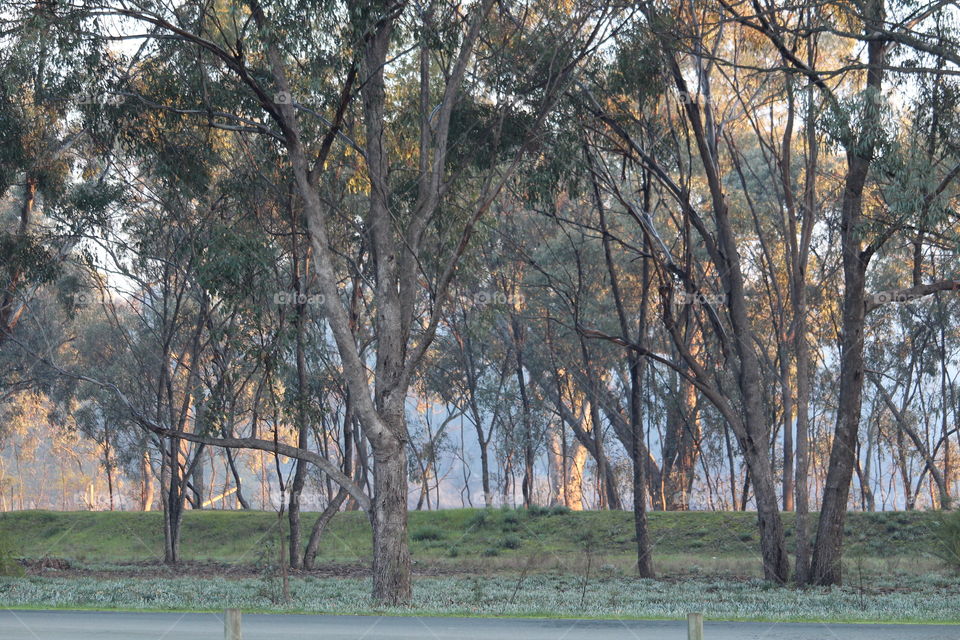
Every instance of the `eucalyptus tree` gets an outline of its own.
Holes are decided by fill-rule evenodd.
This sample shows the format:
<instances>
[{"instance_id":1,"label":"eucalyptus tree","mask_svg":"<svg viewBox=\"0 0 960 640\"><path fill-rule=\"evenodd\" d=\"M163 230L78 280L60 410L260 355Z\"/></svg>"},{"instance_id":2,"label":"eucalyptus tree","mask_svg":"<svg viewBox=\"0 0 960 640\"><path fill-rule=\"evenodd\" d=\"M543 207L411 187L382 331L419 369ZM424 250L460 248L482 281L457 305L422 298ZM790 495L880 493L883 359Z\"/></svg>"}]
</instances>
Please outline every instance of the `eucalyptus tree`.
<instances>
[{"instance_id":1,"label":"eucalyptus tree","mask_svg":"<svg viewBox=\"0 0 960 640\"><path fill-rule=\"evenodd\" d=\"M799 7L783 6L771 11L755 8L745 13L727 5L726 11L735 21L763 35L789 67L812 84L831 115L826 121L828 131L845 156L846 164L839 201L839 222L843 283L838 410L809 580L820 585L840 583L843 527L853 472L861 413L864 378L864 332L867 313L884 303L908 301L934 292L959 288L956 279L919 282L872 294L867 292L868 270L872 259L896 236L908 235L922 255L926 232L945 224L944 203L960 170L950 137L925 135L932 130L911 132L927 109L946 114L942 104L929 102L914 111L913 123L898 131L892 114L909 106L892 99L892 86L901 83L943 87L942 79L929 82L960 64L947 6L940 3L917 9L912 3L875 0L855 5L826 4L837 11L821 12L818 23L812 25ZM817 33L831 34L847 47L864 46L864 52L857 64L835 64L819 55L805 61L790 49L788 32L805 38ZM917 165L902 162L904 149L909 153L919 138L926 141L923 180L915 180ZM939 128L952 129L952 117L947 117Z\"/></svg>"},{"instance_id":2,"label":"eucalyptus tree","mask_svg":"<svg viewBox=\"0 0 960 640\"><path fill-rule=\"evenodd\" d=\"M926 300L909 305L887 306L870 314L865 343L865 367L867 382L864 397L871 408L888 417L887 422L877 421L877 435L895 443L894 451L895 465L900 469L906 508L913 509L927 480L931 486L930 506L938 508L949 508L953 501L950 481L953 465L950 438L958 431L950 413L954 411L954 364L956 357L956 331L949 321L957 306L956 297L938 292ZM914 266L902 255L911 248L896 247L879 256L871 276L875 288L881 283L895 282ZM935 277L956 276L956 260L952 250L941 245L941 241L929 237L924 248L923 271ZM873 500L869 481L858 465L861 490ZM875 449L879 444L870 442L873 433L867 432L868 450L861 458L865 458L864 466L869 469L870 449ZM914 481L911 470L915 462L920 472Z\"/></svg>"},{"instance_id":3,"label":"eucalyptus tree","mask_svg":"<svg viewBox=\"0 0 960 640\"><path fill-rule=\"evenodd\" d=\"M839 581L843 515L847 506L862 395L864 317L877 306L957 287L957 280L947 277L868 295L866 273L870 260L898 233L923 247L930 228L946 229L945 204L958 171L949 136L921 137L928 143L923 181L915 173L917 132L895 131L893 112L924 114L931 103L913 111L904 101L893 106L884 100L884 77L935 77L956 61L942 4L915 10L912 5L874 1L860 5L825 4L816 21L809 7L749 5L644 7L644 19L637 22L638 43L622 40L624 54L635 56L635 68L653 67L664 83L635 83L621 96L613 80L579 87L582 104L598 121L595 156L602 187L645 233L657 264L663 323L688 371L643 343L598 331L594 335L619 341L685 376L719 411L736 435L747 465L758 511L765 576L783 582L789 574L771 452L778 422L788 434L794 397L797 402L798 497L805 518L807 406L810 380L807 317L807 260L816 224L828 233L836 229L842 243L837 259L844 275L837 424L810 578L825 584ZM731 372L713 371L684 344L674 308L678 298L695 303L699 325L711 336L707 356ZM863 63L836 66L817 43L824 32L835 36L836 51L866 46ZM818 154L825 146L846 162L847 172L839 182L819 168ZM803 112L803 178L799 181L793 171L795 120ZM818 195L825 186L840 192L837 218L825 216ZM651 181L657 189L653 202L637 197ZM940 79L933 94L950 98L949 84ZM770 398L779 394L785 409L777 416ZM611 145L622 156L616 168L608 161ZM788 266L785 287L778 272L781 261ZM697 245L692 263L686 256L692 239ZM803 566L806 545L801 534L798 548ZM808 572L801 566L797 578L805 581ZM891 67L900 51L903 66ZM786 463L793 443L785 440ZM818 130L835 146L823 145ZM783 491L791 491L789 479L783 479ZM797 362L791 382L791 359Z\"/></svg>"},{"instance_id":4,"label":"eucalyptus tree","mask_svg":"<svg viewBox=\"0 0 960 640\"><path fill-rule=\"evenodd\" d=\"M240 138L260 136L279 146L301 201L312 247L313 273L355 412L374 455L374 496L369 506L374 538L374 598L384 603L408 602L411 592L407 524L406 400L411 381L437 330L448 290L476 225L534 143L536 135L583 60L610 31L614 9L571 6L561 10L548 3L505 3L493 11L493 0L459 6L436 3L414 7L402 2L262 4L256 0L226 7L191 1L175 7L152 1L89 0L82 3L103 39L144 36L139 62L117 86L147 110L180 114L188 125L231 131ZM341 257L358 253L336 246L339 212L327 206L324 184L331 147L342 143L351 147L364 198L359 235L346 240L370 244L362 266ZM361 285L371 292L370 334L376 342L371 363L361 358L355 324L348 310L349 291L341 286L354 268L360 268ZM482 131L488 140L487 162L452 173L453 149ZM396 92L386 76L409 61L412 93ZM178 96L149 84L153 76L176 84ZM319 458L301 448L287 448L298 457ZM165 94L162 101L150 97L157 88ZM168 70L157 77L145 72L158 68ZM338 473L337 482L352 483Z\"/></svg>"},{"instance_id":5,"label":"eucalyptus tree","mask_svg":"<svg viewBox=\"0 0 960 640\"><path fill-rule=\"evenodd\" d=\"M9 339L40 287L54 283L82 234L101 217L105 206L117 195L103 179L104 162L97 158L83 120L70 117L73 103L68 97L79 92L105 68L102 51L97 43L76 38L84 13L72 10L53 11L38 2L7 2L0 18L0 226L0 346ZM67 291L83 298L83 292Z\"/></svg>"},{"instance_id":6,"label":"eucalyptus tree","mask_svg":"<svg viewBox=\"0 0 960 640\"><path fill-rule=\"evenodd\" d=\"M733 431L748 467L757 509L764 577L781 583L787 581L789 568L771 457L771 430L765 410L764 372L757 344L758 336L747 298L748 289L735 216L725 184L725 168L721 160L720 106L715 100L717 69L706 54L709 44L721 38L720 26L703 19L689 7L678 7L662 12L648 6L636 45L624 51L640 50L646 64L662 70L663 85L631 86L632 92L619 101L601 102L590 87L583 87L582 98L585 110L597 119L596 133L614 145L635 170L621 180L604 155L594 153L596 172L606 191L644 233L656 262L661 324L678 356L676 360L617 332L591 331L592 335L613 340L677 372L713 404ZM682 332L682 318L694 308L701 333L709 336L708 347L699 354ZM677 249L665 240L660 230L666 228L681 241ZM636 197L646 183L653 185L652 196ZM690 148L680 142L689 138ZM723 294L711 293L716 286Z\"/></svg>"},{"instance_id":7,"label":"eucalyptus tree","mask_svg":"<svg viewBox=\"0 0 960 640\"><path fill-rule=\"evenodd\" d=\"M115 406L119 400L121 410L129 410L127 403L133 402L144 415L157 422L171 425L170 434L154 434L154 443L160 453L160 481L164 518L165 562L178 563L183 512L189 495L195 494L196 469L202 463L203 443L194 445L180 435L199 430L204 412L201 376L207 323L213 310L209 295L196 283L203 234L207 229L180 199L172 195L171 199L160 198L160 207L170 215L162 221L150 203L145 203L143 215L125 221L125 231L135 233L137 240L130 245L115 240L109 244L112 264L105 265L123 278L99 307L102 320L110 329L110 338L99 348L84 349L78 368L93 374L124 392L120 399L108 389L98 389L100 406Z\"/></svg>"}]
</instances>

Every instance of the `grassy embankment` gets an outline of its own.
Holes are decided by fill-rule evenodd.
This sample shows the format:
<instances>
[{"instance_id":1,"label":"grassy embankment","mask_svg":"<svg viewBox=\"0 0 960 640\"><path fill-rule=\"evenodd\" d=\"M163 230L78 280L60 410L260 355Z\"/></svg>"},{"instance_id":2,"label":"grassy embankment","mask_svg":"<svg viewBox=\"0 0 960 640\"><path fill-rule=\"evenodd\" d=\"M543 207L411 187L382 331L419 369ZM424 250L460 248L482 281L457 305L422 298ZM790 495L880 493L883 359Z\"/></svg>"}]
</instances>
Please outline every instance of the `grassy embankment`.
<instances>
[{"instance_id":1,"label":"grassy embankment","mask_svg":"<svg viewBox=\"0 0 960 640\"><path fill-rule=\"evenodd\" d=\"M592 554L594 562L629 565L635 552L632 515L627 512L580 512L458 509L410 513L411 551L418 566L447 571L502 568L508 570L526 565L534 555L537 568L562 570ZM0 514L0 537L7 536L17 556L35 559L50 557L87 565L111 565L154 562L162 558L163 542L160 512L64 512L30 511ZM650 527L655 553L664 569L684 573L689 570L751 571L751 565L758 564L758 541L754 514L717 512L651 512ZM276 514L264 512L221 511L186 512L180 551L185 561L253 565L261 563L266 550L276 542L280 528ZM882 563L890 569L927 569L937 564L926 554L932 543L930 532L936 514L925 512L889 512L881 513L851 513L847 519L845 548L848 561ZM336 515L321 546L318 562L325 565L367 564L372 549L369 522L360 511ZM793 515L784 514L788 545L792 549ZM315 514L304 514L305 525L311 525Z\"/></svg>"},{"instance_id":2,"label":"grassy embankment","mask_svg":"<svg viewBox=\"0 0 960 640\"><path fill-rule=\"evenodd\" d=\"M495 509L411 513L411 546L417 572L414 607L386 612L446 615L528 615L649 618L675 618L694 605L713 619L869 621L960 621L960 581L928 553L933 543L930 533L934 513L852 513L848 519L846 548L847 584L843 588L781 589L762 582L753 513L652 513L650 523L660 581L645 581L632 578L633 526L631 514L622 512L515 511ZM186 513L182 546L185 567L175 571L160 567L162 534L160 513L32 512L0 514L0 537L8 537L18 558L67 560L71 570L38 569L35 561L28 577L0 579L0 606L182 610L211 610L233 605L246 609L353 613L379 611L369 600L370 527L363 513L341 513L334 520L321 549L319 572L291 577L292 601L283 602L276 564L279 524L275 513L209 511ZM788 534L792 531L792 515L784 515Z\"/></svg>"}]
</instances>

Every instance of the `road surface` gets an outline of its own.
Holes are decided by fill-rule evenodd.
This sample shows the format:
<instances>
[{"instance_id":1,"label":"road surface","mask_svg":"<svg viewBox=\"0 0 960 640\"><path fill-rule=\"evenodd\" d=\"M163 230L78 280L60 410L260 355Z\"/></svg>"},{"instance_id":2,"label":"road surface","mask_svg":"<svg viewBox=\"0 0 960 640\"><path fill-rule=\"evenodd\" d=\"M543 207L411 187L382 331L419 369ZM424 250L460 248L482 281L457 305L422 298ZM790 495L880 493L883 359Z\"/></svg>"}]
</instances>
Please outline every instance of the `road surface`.
<instances>
[{"instance_id":1,"label":"road surface","mask_svg":"<svg viewBox=\"0 0 960 640\"><path fill-rule=\"evenodd\" d=\"M285 615L248 614L243 616L243 640L614 640L686 640L686 623L674 621L610 621L518 619ZM0 610L0 640L223 640L222 616L208 614L95 612L85 611L30 611ZM711 622L705 622L705 640L960 640L960 625L886 625Z\"/></svg>"}]
</instances>

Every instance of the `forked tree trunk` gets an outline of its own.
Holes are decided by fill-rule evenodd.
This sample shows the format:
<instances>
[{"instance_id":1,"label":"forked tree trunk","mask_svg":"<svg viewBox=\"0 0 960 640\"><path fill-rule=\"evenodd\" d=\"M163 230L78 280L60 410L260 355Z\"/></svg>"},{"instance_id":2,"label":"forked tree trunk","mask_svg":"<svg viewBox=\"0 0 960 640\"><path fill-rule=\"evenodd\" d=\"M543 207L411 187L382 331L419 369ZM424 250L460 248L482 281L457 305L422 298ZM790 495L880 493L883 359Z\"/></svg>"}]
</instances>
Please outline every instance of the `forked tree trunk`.
<instances>
[{"instance_id":1,"label":"forked tree trunk","mask_svg":"<svg viewBox=\"0 0 960 640\"><path fill-rule=\"evenodd\" d=\"M302 567L307 570L311 570L315 568L315 563L319 548L319 544L327 526L343 504L348 496L348 491L341 487L328 505L314 523L309 540L303 555Z\"/></svg>"},{"instance_id":2,"label":"forked tree trunk","mask_svg":"<svg viewBox=\"0 0 960 640\"><path fill-rule=\"evenodd\" d=\"M794 351L796 362L796 422L795 465L795 582L800 585L808 583L810 573L811 551L809 535L809 489L808 484L809 460L810 352L807 339L807 308L806 275L810 240L817 207L815 174L818 163L816 124L814 117L814 88L811 81L806 88L808 114L805 126L806 153L805 168L806 182L803 193L803 217L799 231L799 240L795 213L790 219L791 272L790 277ZM808 64L813 68L815 61L814 44L808 40Z\"/></svg>"},{"instance_id":3,"label":"forked tree trunk","mask_svg":"<svg viewBox=\"0 0 960 640\"><path fill-rule=\"evenodd\" d=\"M304 551L302 563L303 568L310 570L314 568L321 538L327 526L346 500L349 494L345 487L341 487L314 523L309 540ZM348 392L346 396L347 400L343 425L343 431L344 437L342 470L348 476L353 476L353 453L354 441L353 416Z\"/></svg>"},{"instance_id":4,"label":"forked tree trunk","mask_svg":"<svg viewBox=\"0 0 960 640\"><path fill-rule=\"evenodd\" d=\"M738 412L714 393L714 402L734 429L744 455L754 486L761 536L761 551L765 579L783 584L789 579L789 566L769 450L770 430L764 405L763 380L758 354L755 349L755 337L746 298L744 277L734 224L731 218L719 168L720 164L716 146L717 132L709 97L709 74L702 74L700 80L707 97L701 116L701 106L695 101L688 101L683 105L704 167L710 194L716 231L716 243L711 249L711 258L720 274L727 296L727 315L732 335L730 349L737 362L736 379L743 408ZM684 95L690 95L684 75L675 59L671 59L671 72L678 90ZM675 334L675 343L680 338Z\"/></svg>"},{"instance_id":5,"label":"forked tree trunk","mask_svg":"<svg viewBox=\"0 0 960 640\"><path fill-rule=\"evenodd\" d=\"M865 275L873 249L863 247L864 232L862 215L864 187L876 145L869 137L866 142L858 138L847 140L847 170L841 204L841 236L844 289L842 312L840 379L836 428L832 445L811 569L811 582L822 585L840 584L842 580L841 564L844 521L852 476L861 409L864 366ZM879 101L882 84L886 42L876 38L867 44L868 67L865 98ZM863 27L866 32L880 32L885 28L883 0L871 0L864 4L865 13ZM866 136L872 136L879 126L880 108L875 104L865 111L867 120L860 125Z\"/></svg>"}]
</instances>

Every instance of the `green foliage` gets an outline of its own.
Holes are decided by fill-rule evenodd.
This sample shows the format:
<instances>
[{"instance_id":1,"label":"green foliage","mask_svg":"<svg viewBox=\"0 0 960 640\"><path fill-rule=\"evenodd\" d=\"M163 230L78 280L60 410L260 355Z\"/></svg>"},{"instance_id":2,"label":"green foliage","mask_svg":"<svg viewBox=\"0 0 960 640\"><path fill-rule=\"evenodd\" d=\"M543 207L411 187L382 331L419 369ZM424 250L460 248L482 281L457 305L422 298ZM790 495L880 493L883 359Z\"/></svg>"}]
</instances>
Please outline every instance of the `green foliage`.
<instances>
[{"instance_id":1,"label":"green foliage","mask_svg":"<svg viewBox=\"0 0 960 640\"><path fill-rule=\"evenodd\" d=\"M471 169L486 171L492 168L499 160L504 159L516 151L523 142L534 123L530 115L517 112L502 113L500 108L465 98L459 102L452 112L450 122L448 168L453 172Z\"/></svg>"},{"instance_id":2,"label":"green foliage","mask_svg":"<svg viewBox=\"0 0 960 640\"><path fill-rule=\"evenodd\" d=\"M444 532L439 527L433 526L424 526L414 530L411 534L411 539L415 541L434 541L442 539L444 536Z\"/></svg>"},{"instance_id":3,"label":"green foliage","mask_svg":"<svg viewBox=\"0 0 960 640\"><path fill-rule=\"evenodd\" d=\"M24 575L24 569L14 555L14 550L12 540L12 535L0 530L0 576L11 577L20 577Z\"/></svg>"},{"instance_id":4,"label":"green foliage","mask_svg":"<svg viewBox=\"0 0 960 640\"><path fill-rule=\"evenodd\" d=\"M931 552L942 560L949 567L955 571L960 572L960 511L952 511L939 513L936 522L932 528L933 538Z\"/></svg>"},{"instance_id":5,"label":"green foliage","mask_svg":"<svg viewBox=\"0 0 960 640\"><path fill-rule=\"evenodd\" d=\"M610 74L610 87L614 92L626 94L642 102L666 92L668 75L665 66L666 58L658 39L651 31L638 25L627 30L618 41L615 64Z\"/></svg>"},{"instance_id":6,"label":"green foliage","mask_svg":"<svg viewBox=\"0 0 960 640\"><path fill-rule=\"evenodd\" d=\"M231 299L243 299L250 296L251 283L262 281L261 275L276 258L272 249L264 244L257 235L243 233L236 228L224 225L217 225L203 238L202 257L198 265L198 279L205 289Z\"/></svg>"},{"instance_id":7,"label":"green foliage","mask_svg":"<svg viewBox=\"0 0 960 640\"><path fill-rule=\"evenodd\" d=\"M550 514L551 510L550 508L534 504L527 508L527 512L530 517L538 517L548 515Z\"/></svg>"},{"instance_id":8,"label":"green foliage","mask_svg":"<svg viewBox=\"0 0 960 640\"><path fill-rule=\"evenodd\" d=\"M84 228L93 224L104 226L108 224L108 210L110 206L122 201L125 192L121 186L102 183L96 180L89 180L71 187L60 207L58 218L62 219L72 233L80 234Z\"/></svg>"},{"instance_id":9,"label":"green foliage","mask_svg":"<svg viewBox=\"0 0 960 640\"><path fill-rule=\"evenodd\" d=\"M471 527L482 527L492 520L492 513L490 509L480 509L473 514L468 521L468 525Z\"/></svg>"},{"instance_id":10,"label":"green foliage","mask_svg":"<svg viewBox=\"0 0 960 640\"><path fill-rule=\"evenodd\" d=\"M504 537L500 539L499 544L502 548L514 550L519 549L522 545L522 541L520 537L516 535L512 534Z\"/></svg>"},{"instance_id":11,"label":"green foliage","mask_svg":"<svg viewBox=\"0 0 960 640\"><path fill-rule=\"evenodd\" d=\"M45 247L40 238L33 236L26 236L0 231L0 268L10 276L19 272L20 277L36 283L47 283L53 280L58 272L58 263L54 254Z\"/></svg>"}]
</instances>

